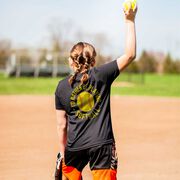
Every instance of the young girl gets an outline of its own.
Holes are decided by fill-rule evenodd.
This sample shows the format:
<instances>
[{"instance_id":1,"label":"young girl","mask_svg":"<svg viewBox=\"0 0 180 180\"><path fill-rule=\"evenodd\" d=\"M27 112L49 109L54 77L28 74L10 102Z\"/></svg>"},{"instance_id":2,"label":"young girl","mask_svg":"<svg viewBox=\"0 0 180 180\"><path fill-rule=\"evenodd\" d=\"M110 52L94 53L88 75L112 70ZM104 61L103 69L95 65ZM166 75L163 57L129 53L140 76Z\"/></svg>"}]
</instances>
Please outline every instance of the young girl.
<instances>
[{"instance_id":1,"label":"young girl","mask_svg":"<svg viewBox=\"0 0 180 180\"><path fill-rule=\"evenodd\" d=\"M84 167L89 163L94 180L116 180L117 168L117 157L111 121L110 100L110 91L112 83L123 69L124 69L135 59L136 53L135 16L137 11L137 6L134 11L131 9L125 12L126 36L125 53L117 59L109 63L96 67L95 68L96 58L96 52L94 47L88 43L80 42L74 45L70 53L69 62L70 66L75 73L60 81L56 89L55 96L57 120L57 127L59 139L60 151L57 162L56 173L56 179L82 180L81 173Z\"/></svg>"}]
</instances>

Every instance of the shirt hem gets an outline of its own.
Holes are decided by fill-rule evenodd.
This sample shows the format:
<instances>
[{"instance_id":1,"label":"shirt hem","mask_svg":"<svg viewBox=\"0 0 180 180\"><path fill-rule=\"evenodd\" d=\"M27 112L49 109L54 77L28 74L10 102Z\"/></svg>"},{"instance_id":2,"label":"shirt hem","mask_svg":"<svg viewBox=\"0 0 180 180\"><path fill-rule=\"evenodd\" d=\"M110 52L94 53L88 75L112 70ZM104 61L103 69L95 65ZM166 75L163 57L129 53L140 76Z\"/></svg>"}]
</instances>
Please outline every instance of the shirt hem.
<instances>
[{"instance_id":1,"label":"shirt hem","mask_svg":"<svg viewBox=\"0 0 180 180\"><path fill-rule=\"evenodd\" d=\"M80 147L74 148L73 148L66 146L66 150L71 151L77 151L91 148L104 145L107 144L113 143L116 141L113 139L109 139L111 140L105 140L107 141L100 142L86 146L82 147L78 148Z\"/></svg>"}]
</instances>

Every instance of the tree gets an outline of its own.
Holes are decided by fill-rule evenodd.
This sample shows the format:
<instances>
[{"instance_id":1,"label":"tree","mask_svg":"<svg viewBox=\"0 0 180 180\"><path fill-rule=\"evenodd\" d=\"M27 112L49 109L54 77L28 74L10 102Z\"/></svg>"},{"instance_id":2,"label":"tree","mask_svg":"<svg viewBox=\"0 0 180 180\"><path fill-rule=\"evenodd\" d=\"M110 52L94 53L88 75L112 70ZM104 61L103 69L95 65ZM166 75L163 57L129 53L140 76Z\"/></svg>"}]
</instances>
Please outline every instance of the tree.
<instances>
[{"instance_id":1,"label":"tree","mask_svg":"<svg viewBox=\"0 0 180 180\"><path fill-rule=\"evenodd\" d=\"M52 19L48 26L48 30L49 30L51 46L53 51L56 52L63 52L67 51L68 48L69 50L69 45L70 45L68 37L69 37L71 33L73 28L72 29L72 24L73 22L71 20L63 21L62 20L58 18L53 18L55 19Z\"/></svg>"},{"instance_id":2,"label":"tree","mask_svg":"<svg viewBox=\"0 0 180 180\"><path fill-rule=\"evenodd\" d=\"M176 71L176 73L180 73L180 60L176 60L174 63Z\"/></svg>"},{"instance_id":3,"label":"tree","mask_svg":"<svg viewBox=\"0 0 180 180\"><path fill-rule=\"evenodd\" d=\"M171 54L168 54L165 59L163 66L163 72L166 73L176 73L177 69L176 71L176 67L175 64L170 55Z\"/></svg>"},{"instance_id":4,"label":"tree","mask_svg":"<svg viewBox=\"0 0 180 180\"><path fill-rule=\"evenodd\" d=\"M145 51L144 50L139 60L138 65L139 63L139 68L141 72L147 72L149 73L156 72L157 67L157 63L154 57L150 55Z\"/></svg>"},{"instance_id":5,"label":"tree","mask_svg":"<svg viewBox=\"0 0 180 180\"><path fill-rule=\"evenodd\" d=\"M107 36L103 33L95 33L97 34L93 34L91 35L93 40L93 43L95 47L97 53L96 64L98 66L110 61L111 60L112 60L109 55L106 54L106 56L104 52L109 48L109 41Z\"/></svg>"},{"instance_id":6,"label":"tree","mask_svg":"<svg viewBox=\"0 0 180 180\"><path fill-rule=\"evenodd\" d=\"M125 70L125 72L138 73L140 72L139 68L138 63L137 61L133 61Z\"/></svg>"},{"instance_id":7,"label":"tree","mask_svg":"<svg viewBox=\"0 0 180 180\"><path fill-rule=\"evenodd\" d=\"M0 68L3 68L4 69L6 65L6 63L9 57L11 52L10 53L11 49L11 42L8 40L0 40Z\"/></svg>"},{"instance_id":8,"label":"tree","mask_svg":"<svg viewBox=\"0 0 180 180\"><path fill-rule=\"evenodd\" d=\"M19 63L22 65L28 65L32 64L32 60L31 53L28 49L24 48L20 49L17 51L17 52L19 60Z\"/></svg>"}]
</instances>

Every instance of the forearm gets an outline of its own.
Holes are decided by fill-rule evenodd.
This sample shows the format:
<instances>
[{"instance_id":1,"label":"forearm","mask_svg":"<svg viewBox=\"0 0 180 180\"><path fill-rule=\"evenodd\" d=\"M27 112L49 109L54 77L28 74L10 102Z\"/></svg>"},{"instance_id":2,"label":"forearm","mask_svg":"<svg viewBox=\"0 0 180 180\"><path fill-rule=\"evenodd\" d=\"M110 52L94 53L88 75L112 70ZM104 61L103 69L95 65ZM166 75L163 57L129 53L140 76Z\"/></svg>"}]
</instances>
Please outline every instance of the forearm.
<instances>
[{"instance_id":1,"label":"forearm","mask_svg":"<svg viewBox=\"0 0 180 180\"><path fill-rule=\"evenodd\" d=\"M128 58L130 61L134 59L135 59L136 55L136 37L135 24L134 20L127 20L125 21L126 25L126 35L125 50L125 54Z\"/></svg>"},{"instance_id":2,"label":"forearm","mask_svg":"<svg viewBox=\"0 0 180 180\"><path fill-rule=\"evenodd\" d=\"M59 153L60 151L63 156L64 156L64 153L67 140L67 128L65 127L63 127L59 125L57 127L58 136L59 146Z\"/></svg>"},{"instance_id":3,"label":"forearm","mask_svg":"<svg viewBox=\"0 0 180 180\"><path fill-rule=\"evenodd\" d=\"M117 62L119 70L122 71L136 58L136 39L135 22L135 18L137 10L137 6L136 5L135 9L130 8L132 9L126 10L124 8L125 20L126 30L125 45L125 49L124 53L121 57L117 58Z\"/></svg>"},{"instance_id":4,"label":"forearm","mask_svg":"<svg viewBox=\"0 0 180 180\"><path fill-rule=\"evenodd\" d=\"M64 156L65 145L66 147L67 131L67 116L66 111L62 110L56 110L57 126L57 131L59 139L59 150L62 156L63 154Z\"/></svg>"}]
</instances>

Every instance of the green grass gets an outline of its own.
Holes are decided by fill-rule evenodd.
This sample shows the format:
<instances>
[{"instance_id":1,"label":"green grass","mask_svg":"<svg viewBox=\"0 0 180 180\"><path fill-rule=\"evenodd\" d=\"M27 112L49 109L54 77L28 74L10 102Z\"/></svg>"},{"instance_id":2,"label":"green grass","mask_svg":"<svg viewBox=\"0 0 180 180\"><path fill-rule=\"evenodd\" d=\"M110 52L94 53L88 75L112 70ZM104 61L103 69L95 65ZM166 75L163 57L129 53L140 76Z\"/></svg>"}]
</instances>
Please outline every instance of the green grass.
<instances>
[{"instance_id":1,"label":"green grass","mask_svg":"<svg viewBox=\"0 0 180 180\"><path fill-rule=\"evenodd\" d=\"M146 74L145 77L145 83L141 85L141 76L139 75L133 75L131 78L133 85L132 87L112 87L112 91L111 91L113 95L135 95L156 96L161 96L180 97L180 75L164 75L150 74ZM1 74L0 75L0 94L35 94L44 95L48 94L53 95L58 82L61 78L30 78L26 77L18 78L13 77L9 78L3 76L5 75ZM116 80L116 82L127 81L128 77L125 73L122 73Z\"/></svg>"},{"instance_id":2,"label":"green grass","mask_svg":"<svg viewBox=\"0 0 180 180\"><path fill-rule=\"evenodd\" d=\"M135 83L133 87L112 87L112 94L123 95L135 95L154 96L165 96L176 97L180 97L180 75L174 75L170 74L166 75L148 74L147 73L144 77L145 81L144 84L141 84L141 79L140 75L133 75L132 78L132 82L136 82ZM122 74L118 77L117 81L123 81L127 79L127 75L126 74Z\"/></svg>"},{"instance_id":3,"label":"green grass","mask_svg":"<svg viewBox=\"0 0 180 180\"><path fill-rule=\"evenodd\" d=\"M61 78L36 78L24 77L18 78L12 77L8 78L3 76L4 75L0 75L0 94L41 94L39 95L53 94L58 83Z\"/></svg>"}]
</instances>

